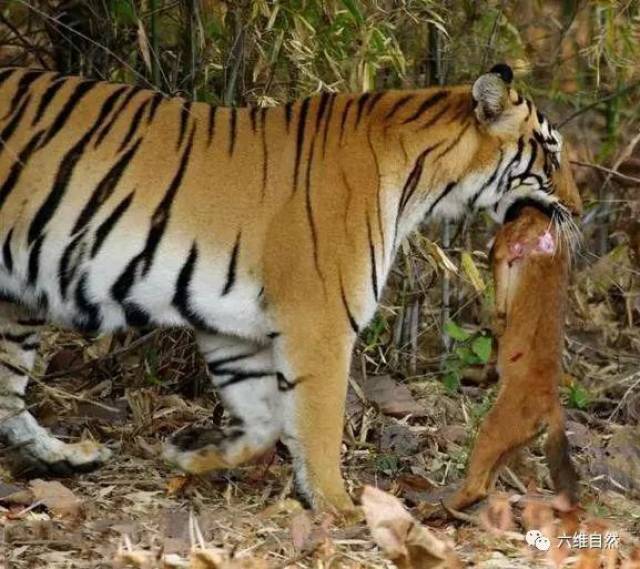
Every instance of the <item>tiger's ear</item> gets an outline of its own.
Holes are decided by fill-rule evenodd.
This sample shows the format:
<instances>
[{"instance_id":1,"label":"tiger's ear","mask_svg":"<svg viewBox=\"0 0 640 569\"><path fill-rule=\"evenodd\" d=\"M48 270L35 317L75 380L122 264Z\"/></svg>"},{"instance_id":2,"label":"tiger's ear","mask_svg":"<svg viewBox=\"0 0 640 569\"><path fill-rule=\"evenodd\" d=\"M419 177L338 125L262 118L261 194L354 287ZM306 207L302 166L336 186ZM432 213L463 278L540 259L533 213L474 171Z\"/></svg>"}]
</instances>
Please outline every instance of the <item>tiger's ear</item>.
<instances>
[{"instance_id":1,"label":"tiger's ear","mask_svg":"<svg viewBox=\"0 0 640 569\"><path fill-rule=\"evenodd\" d=\"M475 110L478 120L482 123L486 124L496 121L501 115L506 108L509 102L509 85L513 78L513 73L510 67L505 64L498 64L491 69L490 72L482 75L476 80L472 88L472 96L476 105Z\"/></svg>"}]
</instances>

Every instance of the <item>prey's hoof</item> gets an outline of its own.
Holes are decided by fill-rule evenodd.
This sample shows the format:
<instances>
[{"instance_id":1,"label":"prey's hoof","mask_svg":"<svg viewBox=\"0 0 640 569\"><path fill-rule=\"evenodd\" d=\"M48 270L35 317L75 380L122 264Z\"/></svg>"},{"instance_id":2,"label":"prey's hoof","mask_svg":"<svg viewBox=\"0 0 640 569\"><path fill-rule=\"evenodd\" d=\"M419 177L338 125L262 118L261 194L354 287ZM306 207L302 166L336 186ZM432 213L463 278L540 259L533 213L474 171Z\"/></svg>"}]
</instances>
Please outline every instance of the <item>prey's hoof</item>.
<instances>
[{"instance_id":1,"label":"prey's hoof","mask_svg":"<svg viewBox=\"0 0 640 569\"><path fill-rule=\"evenodd\" d=\"M10 459L10 466L15 476L23 478L32 478L37 477L46 478L69 477L75 474L90 472L102 466L111 456L111 451L107 448L92 441L84 441L72 444L65 444L54 439L51 448L41 444L26 444L16 449Z\"/></svg>"}]
</instances>

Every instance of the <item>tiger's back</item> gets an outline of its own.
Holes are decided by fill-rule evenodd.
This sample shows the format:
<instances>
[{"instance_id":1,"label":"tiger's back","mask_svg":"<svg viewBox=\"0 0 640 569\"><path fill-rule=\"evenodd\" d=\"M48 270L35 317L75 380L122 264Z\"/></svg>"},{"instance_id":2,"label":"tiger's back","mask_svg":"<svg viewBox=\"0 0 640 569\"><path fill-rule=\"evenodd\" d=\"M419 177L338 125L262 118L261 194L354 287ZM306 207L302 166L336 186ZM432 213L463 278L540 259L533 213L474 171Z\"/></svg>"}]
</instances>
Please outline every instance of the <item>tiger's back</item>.
<instances>
[{"instance_id":1,"label":"tiger's back","mask_svg":"<svg viewBox=\"0 0 640 569\"><path fill-rule=\"evenodd\" d=\"M255 156L262 146L257 121L264 132L266 111L259 114L188 103L134 87L91 82L75 78L59 78L56 74L7 70L0 90L0 135L5 142L0 158L0 172L8 172L0 191L0 226L3 230L4 266L12 270L1 276L4 293L45 309L48 316L58 322L95 330L108 330L133 324L188 324L188 317L171 301L176 293L175 276L200 260L198 277L191 285L206 288L208 297L217 289L220 303L239 294L243 303L258 297L261 287L260 239L279 204L272 191L266 200L267 176ZM232 263L238 268L237 251L241 243L244 276L254 274L254 285L244 283L241 291L233 290L239 279L230 272ZM257 309L248 316L253 330L260 329ZM271 120L269 136L277 138L280 125ZM99 322L91 312L91 305L101 305ZM204 267L202 259L212 259L219 270ZM271 153L289 152L285 146L272 145ZM154 286L137 283L143 273ZM120 278L112 281L101 267ZM203 311L216 312L210 305Z\"/></svg>"}]
</instances>

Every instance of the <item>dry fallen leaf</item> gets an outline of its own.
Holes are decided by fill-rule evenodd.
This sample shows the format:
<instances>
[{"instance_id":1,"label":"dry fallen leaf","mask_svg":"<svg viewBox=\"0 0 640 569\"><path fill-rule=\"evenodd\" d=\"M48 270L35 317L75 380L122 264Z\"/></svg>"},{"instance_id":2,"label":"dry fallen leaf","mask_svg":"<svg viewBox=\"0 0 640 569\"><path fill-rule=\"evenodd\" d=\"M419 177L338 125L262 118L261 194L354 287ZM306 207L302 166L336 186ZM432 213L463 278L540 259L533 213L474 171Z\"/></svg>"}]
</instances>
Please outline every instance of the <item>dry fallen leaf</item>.
<instances>
[{"instance_id":1,"label":"dry fallen leaf","mask_svg":"<svg viewBox=\"0 0 640 569\"><path fill-rule=\"evenodd\" d=\"M367 399L377 407L383 413L388 415L402 417L411 414L417 417L421 417L426 415L426 409L415 400L407 387L394 381L388 374L381 376L375 376L368 377L364 385L364 392Z\"/></svg>"},{"instance_id":2,"label":"dry fallen leaf","mask_svg":"<svg viewBox=\"0 0 640 569\"><path fill-rule=\"evenodd\" d=\"M496 493L489 496L487 505L480 515L480 519L486 529L500 532L509 531L514 528L514 524L512 508L508 495L501 493Z\"/></svg>"},{"instance_id":3,"label":"dry fallen leaf","mask_svg":"<svg viewBox=\"0 0 640 569\"><path fill-rule=\"evenodd\" d=\"M41 503L54 515L67 518L79 518L82 512L82 500L73 494L73 492L57 481L46 481L39 479L35 479L30 482L30 489L34 496L34 500Z\"/></svg>"},{"instance_id":4,"label":"dry fallen leaf","mask_svg":"<svg viewBox=\"0 0 640 569\"><path fill-rule=\"evenodd\" d=\"M425 527L420 525L407 511L396 497L370 486L365 486L362 496L362 503L367 523L371 531L374 540L390 559L401 569L457 569L463 567L450 546Z\"/></svg>"},{"instance_id":5,"label":"dry fallen leaf","mask_svg":"<svg viewBox=\"0 0 640 569\"><path fill-rule=\"evenodd\" d=\"M189 476L183 475L181 476L177 476L170 478L167 484L167 495L172 496L176 495L182 492L185 487L191 479Z\"/></svg>"},{"instance_id":6,"label":"dry fallen leaf","mask_svg":"<svg viewBox=\"0 0 640 569\"><path fill-rule=\"evenodd\" d=\"M290 532L294 548L296 552L300 552L305 549L308 543L313 527L312 521L307 511L301 510L293 516L290 526Z\"/></svg>"}]
</instances>

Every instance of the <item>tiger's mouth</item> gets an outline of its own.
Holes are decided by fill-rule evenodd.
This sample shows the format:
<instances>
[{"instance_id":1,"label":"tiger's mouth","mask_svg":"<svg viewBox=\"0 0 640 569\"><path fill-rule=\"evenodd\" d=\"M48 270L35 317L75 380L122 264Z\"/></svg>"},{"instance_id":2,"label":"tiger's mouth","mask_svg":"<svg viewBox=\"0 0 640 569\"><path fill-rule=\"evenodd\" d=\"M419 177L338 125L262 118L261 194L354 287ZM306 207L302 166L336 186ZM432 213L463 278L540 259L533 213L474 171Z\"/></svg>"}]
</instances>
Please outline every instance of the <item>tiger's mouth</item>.
<instances>
[{"instance_id":1,"label":"tiger's mouth","mask_svg":"<svg viewBox=\"0 0 640 569\"><path fill-rule=\"evenodd\" d=\"M551 225L557 234L558 246L566 245L571 253L576 253L579 249L581 245L581 232L573 216L571 209L558 200L552 198L546 193L545 195L547 199L540 199L530 196L519 197L512 201L505 207L502 219L502 223L507 223L516 219L525 207L531 207L536 209L548 217Z\"/></svg>"}]
</instances>

